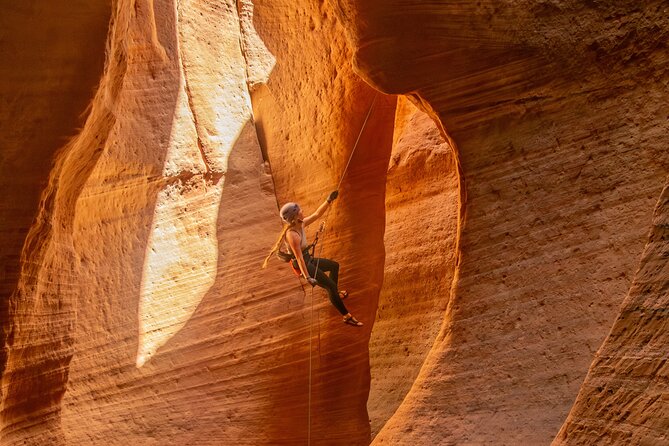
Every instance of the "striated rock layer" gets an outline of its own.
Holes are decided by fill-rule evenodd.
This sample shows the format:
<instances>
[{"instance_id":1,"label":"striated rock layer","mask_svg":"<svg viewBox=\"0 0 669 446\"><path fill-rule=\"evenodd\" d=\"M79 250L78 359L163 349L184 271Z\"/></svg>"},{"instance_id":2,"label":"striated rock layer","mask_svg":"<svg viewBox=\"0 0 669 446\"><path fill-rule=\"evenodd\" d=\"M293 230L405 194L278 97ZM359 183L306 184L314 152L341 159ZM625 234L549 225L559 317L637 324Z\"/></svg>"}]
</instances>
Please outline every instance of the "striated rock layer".
<instances>
[{"instance_id":1,"label":"striated rock layer","mask_svg":"<svg viewBox=\"0 0 669 446\"><path fill-rule=\"evenodd\" d=\"M41 3L13 2L4 5L0 20L0 119L3 125L0 134L0 245L0 321L7 321L9 297L19 277L21 250L30 226L37 213L41 193L47 182L56 151L71 137L77 133L83 121L81 117L92 98L103 68L105 43L111 6L105 1L92 2L87 0L55 0ZM6 360L5 340L7 332L4 326L0 336L0 371L4 368Z\"/></svg>"},{"instance_id":2,"label":"striated rock layer","mask_svg":"<svg viewBox=\"0 0 669 446\"><path fill-rule=\"evenodd\" d=\"M649 240L646 246L630 292L610 333L597 354L570 414L553 444L561 445L616 444L666 444L669 440L669 417L667 413L667 404L669 369L667 365L667 337L669 301L669 261L669 187L665 187L656 209Z\"/></svg>"},{"instance_id":3,"label":"striated rock layer","mask_svg":"<svg viewBox=\"0 0 669 446\"><path fill-rule=\"evenodd\" d=\"M368 409L373 435L378 432L398 407L411 387L439 331L450 294L456 258L457 224L459 213L459 180L453 148L444 139L434 121L405 98L399 98L397 110L393 146L388 172L386 195L386 229L384 239L386 251L383 287L381 291L375 323L369 345L371 381Z\"/></svg>"},{"instance_id":4,"label":"striated rock layer","mask_svg":"<svg viewBox=\"0 0 669 446\"><path fill-rule=\"evenodd\" d=\"M281 420L275 419L276 394L292 382L306 389L306 329L302 299L275 273L259 276L257 267L272 241L276 208L271 178L263 162L253 126L235 2L186 2L118 1L114 5L106 69L84 130L61 152L47 188L40 213L24 247L22 275L10 304L7 368L3 374L2 437L5 444L44 442L50 444L130 444L262 443ZM306 395L302 391L294 403L295 420L306 420ZM283 342L292 334L302 342ZM305 428L293 431L304 438Z\"/></svg>"},{"instance_id":5,"label":"striated rock layer","mask_svg":"<svg viewBox=\"0 0 669 446\"><path fill-rule=\"evenodd\" d=\"M340 25L325 6L309 6L279 17L261 2L119 0L113 4L105 71L83 130L59 153L22 254L20 276L6 322L8 360L2 376L2 443L95 444L293 444L297 442L367 444L371 435L365 403L369 389L368 342L383 274L384 188L392 141L395 98L378 96L350 70L350 53ZM258 267L280 231L276 200L294 199L313 209L338 183L372 101L375 106L340 187L341 198L328 215L328 232L321 252L342 262L342 284L351 291L350 309L367 324L361 330L346 326L321 291L306 295L285 265L275 263L265 272ZM332 59L298 59L295 54L332 52ZM252 117L250 86L253 90L257 121ZM267 160L274 164L277 194ZM262 92L273 92L272 102L263 101ZM313 387L309 397L310 355Z\"/></svg>"},{"instance_id":6,"label":"striated rock layer","mask_svg":"<svg viewBox=\"0 0 669 446\"><path fill-rule=\"evenodd\" d=\"M405 0L398 2L357 2L338 0L340 16L356 49L355 64L371 83L386 92L413 94L456 144L464 181L465 213L461 222L460 261L443 328L408 396L374 441L379 444L549 444L569 411L594 354L610 327L628 289L646 239L653 208L669 170L669 153L666 149L667 26L661 2L600 4L576 2L502 2L440 3Z\"/></svg>"},{"instance_id":7,"label":"striated rock layer","mask_svg":"<svg viewBox=\"0 0 669 446\"><path fill-rule=\"evenodd\" d=\"M2 176L24 175L26 186L10 181L3 206L3 240L5 306L0 308L3 336L0 426L1 444L369 444L429 444L549 444L560 431L555 444L664 441L666 403L662 401L666 191L662 194L648 242L653 209L669 172L667 104L667 23L663 2L487 1L482 2L225 0L115 0L107 30L108 2L53 4L97 36L76 33L43 64L45 84L22 79L22 64L3 90L45 88L3 143ZM289 199L312 211L336 187L341 195L327 214L319 254L341 261L341 286L352 293L345 305L366 324L358 329L344 325L322 290L303 290L287 267L275 260L265 272L258 267L281 229L276 207ZM21 42L19 20L51 9L26 2L3 13L2 54ZM107 60L84 127L55 155L58 139L71 134L100 68L102 35L108 31ZM60 68L63 61L87 61L91 52L100 57L81 71ZM20 96L0 110L2 119L24 110ZM46 25L25 57L32 60L50 27ZM620 312L644 247L641 268ZM68 88L51 79L52 71L67 80ZM73 92L69 101L57 100L59 91ZM43 135L32 130L48 120ZM594 356L615 320L613 331Z\"/></svg>"}]
</instances>

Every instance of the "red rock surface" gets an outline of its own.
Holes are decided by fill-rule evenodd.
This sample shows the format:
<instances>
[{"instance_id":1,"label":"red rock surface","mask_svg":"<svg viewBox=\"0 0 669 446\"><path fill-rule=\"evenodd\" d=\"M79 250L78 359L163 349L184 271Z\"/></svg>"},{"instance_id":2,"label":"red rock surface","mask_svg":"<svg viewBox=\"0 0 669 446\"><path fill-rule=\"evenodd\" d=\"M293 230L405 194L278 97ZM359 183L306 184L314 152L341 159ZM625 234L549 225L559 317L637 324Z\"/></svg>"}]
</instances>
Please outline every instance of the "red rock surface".
<instances>
[{"instance_id":1,"label":"red rock surface","mask_svg":"<svg viewBox=\"0 0 669 446\"><path fill-rule=\"evenodd\" d=\"M37 223L33 226L23 253L22 277L10 302L8 361L3 374L3 442L13 444L25 441L52 444L192 444L203 437L219 443L239 438L239 431L253 431L262 439L269 424L263 422L272 411L271 389L283 386L273 375L253 370L288 366L254 348L273 349L274 343L261 341L276 336L259 327L283 321L303 332L303 318L281 318L295 297L279 290L273 299L254 300L255 293L265 288L262 281L250 285L249 275L230 272L258 264L271 241L275 204L270 178L263 164L253 129L235 6L230 2L223 15L218 2L182 9L172 2L122 1L115 3L106 70L84 129L60 154L50 180ZM192 51L182 44L207 22L224 37L192 43ZM251 225L258 235L241 244L236 229ZM305 347L297 345L293 350L306 359ZM252 339L243 342L237 333L248 333ZM242 354L237 341L251 349ZM261 397L249 398L251 388ZM222 59L212 70L209 62ZM248 375L266 377L249 381Z\"/></svg>"},{"instance_id":2,"label":"red rock surface","mask_svg":"<svg viewBox=\"0 0 669 446\"><path fill-rule=\"evenodd\" d=\"M285 36L263 36L269 49L277 53L276 63L259 48L254 28L263 29L263 4L255 5L259 24L242 5L240 25L235 2L116 2L114 6L106 69L84 130L61 151L24 251L20 281L10 301L8 359L3 375L3 441L9 444L40 441L52 444L222 444L289 444L306 441L308 433L309 300L284 264L260 272L260 263L280 230L273 183L256 136L247 86L265 80L282 112L258 108L258 120L291 120L293 160L276 155L285 147L274 144L271 132L263 132L266 153L275 155L282 196L301 201L307 209L315 207L338 182L374 94L350 69L335 91L323 91L323 97L341 96L338 102L315 103L309 95L328 87L326 68L345 70L345 57L312 68L315 83L295 84L290 77L292 54L273 47L285 41ZM368 325L358 330L345 325L321 292L315 293L313 336L312 438L314 442L369 443L369 425L365 405L369 388L367 344L383 273L384 192L386 171L391 148L395 99L379 96L341 187L341 199L330 213L323 253L341 260L343 281L351 291L351 310ZM322 33L337 37L347 58L345 41L332 14ZM324 45L315 31L311 42L293 30L292 45ZM289 26L311 26L306 15L295 14ZM316 120L300 111L309 106L316 114ZM331 147L331 152L315 149L313 142ZM299 102L300 86L309 93ZM353 88L355 101L345 89Z\"/></svg>"},{"instance_id":3,"label":"red rock surface","mask_svg":"<svg viewBox=\"0 0 669 446\"><path fill-rule=\"evenodd\" d=\"M443 328L407 398L376 438L375 444L547 444L553 439L565 418L596 351L608 331L628 289L646 239L653 208L669 170L666 135L666 23L661 2L645 3L643 7L629 4L583 4L579 2L470 2L337 2L356 50L356 64L368 80L386 92L416 95L430 114L439 120L456 145L464 181L465 213L460 241L460 261Z\"/></svg>"},{"instance_id":4,"label":"red rock surface","mask_svg":"<svg viewBox=\"0 0 669 446\"><path fill-rule=\"evenodd\" d=\"M3 220L4 298L0 442L4 444L307 444L369 444L433 444L549 444L590 444L595 441L662 442L667 419L662 398L664 321L666 190L662 196L648 240L653 210L669 172L666 53L668 26L664 3L547 1L483 2L224 0L115 0L108 28L108 2L12 6L2 15L1 55L14 55L16 70L4 63L3 92L18 92L0 110L3 123L15 116L3 145ZM293 199L311 211L336 186L351 154L351 163L327 222L321 254L341 261L341 285L352 293L347 305L366 325L360 329L345 326L321 290L304 294L286 266L275 260L267 271L258 268L280 229L276 205ZM72 33L43 60L38 58L56 25L92 30ZM83 129L56 154L59 140L75 133L76 114L92 100ZM103 35L108 32L106 63L94 98L91 89L101 68ZM375 105L354 154L354 145L371 103ZM26 21L45 25L27 34ZM22 44L27 49L20 61L14 49ZM308 397L311 347L312 393Z\"/></svg>"},{"instance_id":5,"label":"red rock surface","mask_svg":"<svg viewBox=\"0 0 669 446\"><path fill-rule=\"evenodd\" d=\"M596 355L589 372L569 416L553 444L558 445L615 444L666 444L669 440L669 420L667 416L667 403L669 370L667 364L667 345L669 264L669 187L665 187L655 211L651 232L632 286L610 333Z\"/></svg>"},{"instance_id":6,"label":"red rock surface","mask_svg":"<svg viewBox=\"0 0 669 446\"><path fill-rule=\"evenodd\" d=\"M444 139L434 121L405 98L398 101L393 148L389 165L386 192L386 219L385 244L386 252L383 287L380 294L375 324L369 344L371 384L368 406L373 435L377 433L398 407L411 387L441 327L443 316L449 299L456 258L457 223L459 214L459 182L453 149Z\"/></svg>"},{"instance_id":7,"label":"red rock surface","mask_svg":"<svg viewBox=\"0 0 669 446\"><path fill-rule=\"evenodd\" d=\"M93 96L103 68L105 40L107 36L110 6L107 2L91 2L87 0L55 0L41 3L15 2L4 5L0 20L0 118L3 127L0 134L0 245L0 321L7 321L9 297L19 277L21 248L37 212L41 193L47 182L57 149L78 132L83 122L82 116ZM0 370L6 362L6 349L0 350ZM0 343L5 346L6 330L1 330Z\"/></svg>"}]
</instances>

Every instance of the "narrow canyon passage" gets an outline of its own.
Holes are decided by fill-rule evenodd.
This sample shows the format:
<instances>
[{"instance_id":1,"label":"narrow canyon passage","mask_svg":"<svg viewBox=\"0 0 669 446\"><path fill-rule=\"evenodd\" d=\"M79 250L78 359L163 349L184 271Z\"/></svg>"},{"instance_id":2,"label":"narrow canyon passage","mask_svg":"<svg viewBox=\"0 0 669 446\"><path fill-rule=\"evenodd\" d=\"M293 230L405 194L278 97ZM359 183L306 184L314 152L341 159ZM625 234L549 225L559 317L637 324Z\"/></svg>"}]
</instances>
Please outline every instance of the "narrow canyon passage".
<instances>
[{"instance_id":1,"label":"narrow canyon passage","mask_svg":"<svg viewBox=\"0 0 669 446\"><path fill-rule=\"evenodd\" d=\"M587 444L599 435L627 441L661 441L667 418L663 399L666 268L666 180L669 173L666 48L669 27L660 0L640 5L545 1L452 3L420 1L168 0L104 0L43 5L28 1L10 7L0 20L0 50L10 56L2 67L0 116L12 129L1 136L3 280L0 444L106 445L221 444L264 445L473 444ZM346 326L321 289L303 289L288 267L274 258L265 271L259 266L281 230L277 207L290 200L312 212L341 181L339 197L325 215L319 254L340 262L340 286L351 294L345 305L365 326ZM626 387L630 376L646 384L644 389Z\"/></svg>"}]
</instances>

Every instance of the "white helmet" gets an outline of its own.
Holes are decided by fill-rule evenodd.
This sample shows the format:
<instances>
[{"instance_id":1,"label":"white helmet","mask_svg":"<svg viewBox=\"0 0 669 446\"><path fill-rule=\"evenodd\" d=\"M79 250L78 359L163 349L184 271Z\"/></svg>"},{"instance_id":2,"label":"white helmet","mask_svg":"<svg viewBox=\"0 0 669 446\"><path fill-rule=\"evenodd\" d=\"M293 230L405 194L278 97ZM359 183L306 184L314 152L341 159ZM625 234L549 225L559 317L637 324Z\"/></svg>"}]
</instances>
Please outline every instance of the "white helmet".
<instances>
[{"instance_id":1,"label":"white helmet","mask_svg":"<svg viewBox=\"0 0 669 446\"><path fill-rule=\"evenodd\" d=\"M283 221L290 224L294 222L295 219L298 215L300 211L300 208L298 204L293 202L288 203L284 204L280 211L280 215Z\"/></svg>"}]
</instances>

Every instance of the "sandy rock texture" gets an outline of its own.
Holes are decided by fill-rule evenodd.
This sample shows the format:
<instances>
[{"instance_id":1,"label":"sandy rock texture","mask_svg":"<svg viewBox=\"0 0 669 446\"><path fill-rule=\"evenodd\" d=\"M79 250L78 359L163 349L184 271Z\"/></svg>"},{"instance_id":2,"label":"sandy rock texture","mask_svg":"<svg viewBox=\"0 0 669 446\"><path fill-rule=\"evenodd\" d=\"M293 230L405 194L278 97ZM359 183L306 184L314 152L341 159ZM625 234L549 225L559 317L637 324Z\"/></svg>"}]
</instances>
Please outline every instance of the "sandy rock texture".
<instances>
[{"instance_id":1,"label":"sandy rock texture","mask_svg":"<svg viewBox=\"0 0 669 446\"><path fill-rule=\"evenodd\" d=\"M0 443L4 445L329 444L524 444L661 443L666 440L665 357L667 174L669 25L665 2L542 0L455 2L355 0L116 0L56 2L42 5L28 1L7 5L0 17L1 120L13 124L1 134L3 299L0 303L2 354L0 361ZM311 212L337 187L341 195L327 213L318 254L341 262L340 285L351 293L345 305L366 325L347 327L321 289L303 289L286 264L274 259L265 271L259 266L281 230L277 207L294 200Z\"/></svg>"},{"instance_id":2,"label":"sandy rock texture","mask_svg":"<svg viewBox=\"0 0 669 446\"><path fill-rule=\"evenodd\" d=\"M147 0L114 2L105 71L83 130L58 155L35 222L23 250L21 276L9 302L7 360L2 379L2 444L226 444L263 444L284 421L276 418L277 396L293 382L306 389L305 361L308 356L304 302L277 272L258 273L262 257L274 239L276 206L270 172L263 160L253 124L236 2L155 2ZM295 419L306 420L306 393L301 392L294 401ZM302 343L283 343L288 333L295 333ZM306 426L293 435L305 437Z\"/></svg>"},{"instance_id":3,"label":"sandy rock texture","mask_svg":"<svg viewBox=\"0 0 669 446\"><path fill-rule=\"evenodd\" d=\"M407 2L338 2L339 13L356 50L355 65L371 83L387 93L413 94L431 116L439 120L456 146L464 180L465 211L460 241L460 262L442 330L406 399L374 440L378 444L549 444L567 415L595 353L610 328L628 290L647 237L653 209L669 171L666 105L667 25L663 2L630 3L534 2Z\"/></svg>"},{"instance_id":4,"label":"sandy rock texture","mask_svg":"<svg viewBox=\"0 0 669 446\"><path fill-rule=\"evenodd\" d=\"M597 354L570 414L553 444L560 445L616 444L666 444L669 440L669 420L667 416L667 380L669 373L667 366L667 323L669 274L669 187L665 186L654 215L650 237L643 254L631 288L611 331Z\"/></svg>"},{"instance_id":5,"label":"sandy rock texture","mask_svg":"<svg viewBox=\"0 0 669 446\"><path fill-rule=\"evenodd\" d=\"M78 132L84 120L83 115L95 92L103 67L105 45L111 8L108 2L56 0L48 2L11 2L4 4L0 20L0 118L3 127L0 133L0 244L0 320L7 321L9 298L19 277L21 250L29 229L37 213L41 193L46 185L56 152L67 140ZM0 352L0 369L4 368L7 353L4 347ZM0 345L5 345L7 330L0 331Z\"/></svg>"},{"instance_id":6,"label":"sandy rock texture","mask_svg":"<svg viewBox=\"0 0 669 446\"><path fill-rule=\"evenodd\" d=\"M120 0L113 3L105 70L83 130L59 153L22 254L22 267L6 320L8 360L3 372L2 443L43 442L50 444L296 444L311 438L314 444L369 444L370 430L366 407L370 378L367 346L383 277L385 177L392 145L396 98L378 95L351 71L351 53L341 27L324 4L295 9L286 1L284 15L277 15L273 5L249 2ZM329 214L321 253L342 262L342 284L352 292L349 307L366 325L360 330L344 325L321 291L306 295L286 265L275 263L265 272L258 268L280 230L276 201L299 200L307 210L315 208L338 184L372 103L371 113L340 187L341 197ZM313 366L311 408L308 397L310 346Z\"/></svg>"},{"instance_id":7,"label":"sandy rock texture","mask_svg":"<svg viewBox=\"0 0 669 446\"><path fill-rule=\"evenodd\" d=\"M386 252L383 287L380 295L374 328L369 342L371 383L368 407L373 436L379 431L398 407L410 389L440 329L449 298L455 267L458 217L460 212L459 179L455 154L449 143L445 140L435 122L406 98L400 97L397 108L393 144L386 186L386 226L384 240Z\"/></svg>"}]
</instances>

